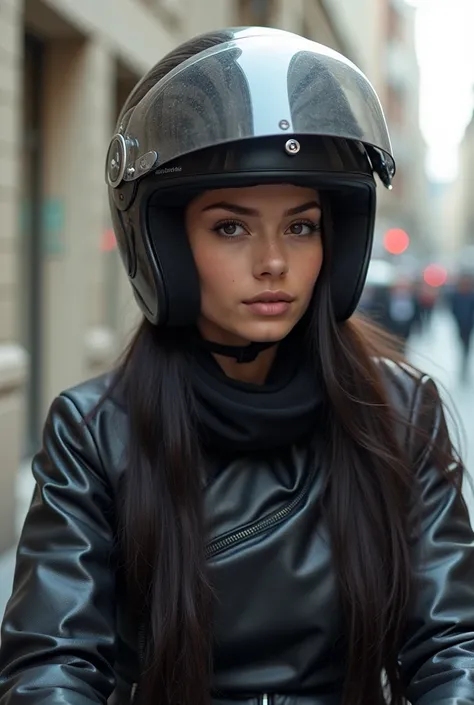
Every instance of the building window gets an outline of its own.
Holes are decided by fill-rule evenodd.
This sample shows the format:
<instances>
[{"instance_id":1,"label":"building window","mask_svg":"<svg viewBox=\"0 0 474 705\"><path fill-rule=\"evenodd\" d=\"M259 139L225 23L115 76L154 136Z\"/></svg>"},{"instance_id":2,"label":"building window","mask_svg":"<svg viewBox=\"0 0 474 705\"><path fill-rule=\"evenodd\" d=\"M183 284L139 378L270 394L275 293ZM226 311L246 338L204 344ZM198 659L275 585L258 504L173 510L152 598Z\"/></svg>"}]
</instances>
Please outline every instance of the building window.
<instances>
[{"instance_id":1,"label":"building window","mask_svg":"<svg viewBox=\"0 0 474 705\"><path fill-rule=\"evenodd\" d=\"M396 7L391 4L388 9L387 22L387 31L388 37L393 39L404 40L404 26L403 17L400 13L400 9Z\"/></svg>"},{"instance_id":2,"label":"building window","mask_svg":"<svg viewBox=\"0 0 474 705\"><path fill-rule=\"evenodd\" d=\"M307 19L305 17L302 22L301 31L301 35L307 39L311 39L312 37L312 29Z\"/></svg>"},{"instance_id":3,"label":"building window","mask_svg":"<svg viewBox=\"0 0 474 705\"><path fill-rule=\"evenodd\" d=\"M273 26L275 15L275 4L274 0L239 0L238 7L239 24L247 26Z\"/></svg>"}]
</instances>

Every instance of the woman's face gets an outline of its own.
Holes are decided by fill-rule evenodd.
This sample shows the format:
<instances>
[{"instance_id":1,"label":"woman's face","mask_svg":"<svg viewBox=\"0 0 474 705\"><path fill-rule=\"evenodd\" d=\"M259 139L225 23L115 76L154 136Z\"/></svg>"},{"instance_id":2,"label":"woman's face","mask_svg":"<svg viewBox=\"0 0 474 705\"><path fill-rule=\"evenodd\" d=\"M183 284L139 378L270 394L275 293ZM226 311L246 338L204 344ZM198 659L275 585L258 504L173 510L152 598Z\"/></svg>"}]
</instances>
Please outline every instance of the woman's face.
<instances>
[{"instance_id":1,"label":"woman's face","mask_svg":"<svg viewBox=\"0 0 474 705\"><path fill-rule=\"evenodd\" d=\"M306 311L322 264L323 254L321 235L321 206L318 192L310 188L279 184L208 191L195 198L186 208L186 227L201 283L201 313L199 328L203 337L218 343L230 345L243 345L249 342L275 342L281 340L290 332Z\"/></svg>"}]
</instances>

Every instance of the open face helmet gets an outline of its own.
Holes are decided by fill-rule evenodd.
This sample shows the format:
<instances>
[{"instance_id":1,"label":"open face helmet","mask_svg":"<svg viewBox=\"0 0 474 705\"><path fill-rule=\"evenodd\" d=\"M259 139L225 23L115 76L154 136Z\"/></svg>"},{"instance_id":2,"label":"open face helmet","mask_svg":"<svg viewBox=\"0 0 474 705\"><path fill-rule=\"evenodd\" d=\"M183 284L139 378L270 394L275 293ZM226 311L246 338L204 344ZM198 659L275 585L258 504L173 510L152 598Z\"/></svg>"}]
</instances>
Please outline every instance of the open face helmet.
<instances>
[{"instance_id":1,"label":"open face helmet","mask_svg":"<svg viewBox=\"0 0 474 705\"><path fill-rule=\"evenodd\" d=\"M337 320L346 320L357 306L364 285L372 247L375 213L375 172L388 189L396 170L390 140L380 101L368 79L351 61L329 48L286 31L254 27L227 29L213 35L217 42L184 61L151 86L139 102L123 114L108 151L106 169L110 206L118 247L138 304L146 317L155 325L184 326L195 324L200 310L199 280L184 226L184 207L194 197L205 190L272 183L292 183L325 191L331 207L333 249L330 277L332 303Z\"/></svg>"}]
</instances>

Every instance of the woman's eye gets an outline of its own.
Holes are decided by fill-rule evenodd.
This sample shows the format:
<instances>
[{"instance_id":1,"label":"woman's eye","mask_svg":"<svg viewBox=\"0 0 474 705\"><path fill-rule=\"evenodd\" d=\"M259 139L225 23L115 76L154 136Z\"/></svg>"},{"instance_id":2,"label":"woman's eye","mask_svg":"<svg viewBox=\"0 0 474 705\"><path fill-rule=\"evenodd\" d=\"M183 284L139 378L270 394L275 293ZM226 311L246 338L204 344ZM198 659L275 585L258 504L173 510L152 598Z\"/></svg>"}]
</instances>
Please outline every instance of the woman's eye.
<instances>
[{"instance_id":1,"label":"woman's eye","mask_svg":"<svg viewBox=\"0 0 474 705\"><path fill-rule=\"evenodd\" d=\"M217 224L214 229L216 233L225 237L231 238L240 236L245 233L245 229L242 225L238 223L233 221Z\"/></svg>"},{"instance_id":2,"label":"woman's eye","mask_svg":"<svg viewBox=\"0 0 474 705\"><path fill-rule=\"evenodd\" d=\"M307 236L320 231L320 225L312 222L304 221L299 221L291 224L288 230L292 235Z\"/></svg>"}]
</instances>

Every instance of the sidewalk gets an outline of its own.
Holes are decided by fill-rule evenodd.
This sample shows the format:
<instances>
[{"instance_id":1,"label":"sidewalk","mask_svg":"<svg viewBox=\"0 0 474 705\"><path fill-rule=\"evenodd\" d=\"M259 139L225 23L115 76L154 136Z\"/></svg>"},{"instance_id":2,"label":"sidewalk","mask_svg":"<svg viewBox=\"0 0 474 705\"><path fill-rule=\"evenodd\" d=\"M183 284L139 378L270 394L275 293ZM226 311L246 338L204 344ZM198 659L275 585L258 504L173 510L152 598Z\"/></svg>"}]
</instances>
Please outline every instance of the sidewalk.
<instances>
[{"instance_id":1,"label":"sidewalk","mask_svg":"<svg viewBox=\"0 0 474 705\"><path fill-rule=\"evenodd\" d=\"M470 357L470 375L468 384L459 380L459 362L460 356L457 339L457 334L451 316L446 311L440 311L433 320L431 328L424 336L415 338L410 344L408 354L410 361L433 378L438 385L448 412L448 423L453 430L453 437L466 465L474 477L474 354ZM460 444L456 439L456 431L461 433Z\"/></svg>"},{"instance_id":2,"label":"sidewalk","mask_svg":"<svg viewBox=\"0 0 474 705\"><path fill-rule=\"evenodd\" d=\"M433 320L431 328L423 337L414 339L410 345L409 357L412 363L431 376L438 385L442 397L446 405L447 419L453 441L464 462L470 476L474 481L474 355L471 355L469 380L467 383L460 381L459 372L460 357L457 334L451 317L448 312L440 311ZM463 490L470 514L472 523L474 526L474 491L469 482L465 482Z\"/></svg>"},{"instance_id":3,"label":"sidewalk","mask_svg":"<svg viewBox=\"0 0 474 705\"><path fill-rule=\"evenodd\" d=\"M17 519L17 533L19 534L30 503L34 485L30 463L26 462L20 469L17 487L17 504L18 508ZM5 609L6 604L10 596L12 584L16 549L14 548L0 556L0 622Z\"/></svg>"}]
</instances>

